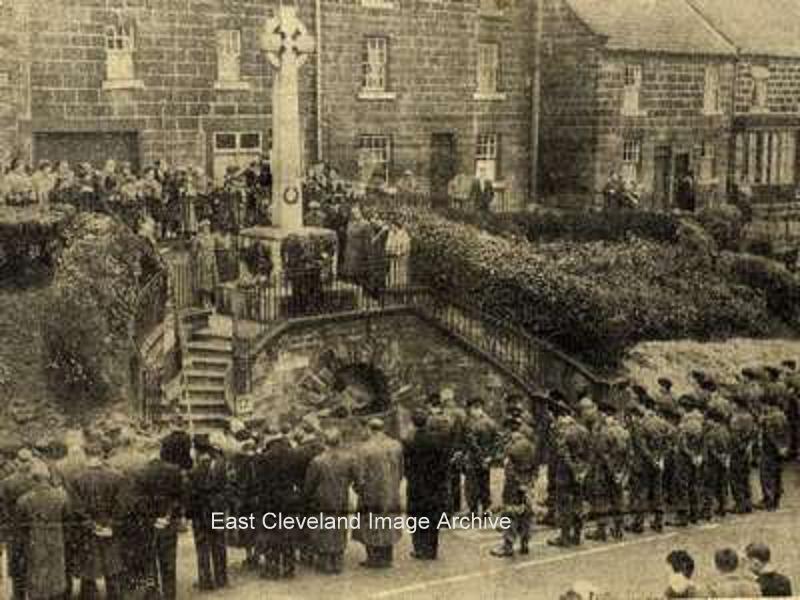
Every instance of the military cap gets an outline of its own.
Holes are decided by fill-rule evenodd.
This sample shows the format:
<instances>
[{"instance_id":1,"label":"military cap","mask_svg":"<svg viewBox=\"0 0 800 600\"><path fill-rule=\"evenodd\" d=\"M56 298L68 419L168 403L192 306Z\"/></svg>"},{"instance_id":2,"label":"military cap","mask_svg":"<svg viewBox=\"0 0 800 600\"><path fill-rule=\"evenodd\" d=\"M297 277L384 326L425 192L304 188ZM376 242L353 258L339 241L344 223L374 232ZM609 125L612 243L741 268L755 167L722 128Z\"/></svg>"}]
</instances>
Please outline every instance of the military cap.
<instances>
[{"instance_id":1,"label":"military cap","mask_svg":"<svg viewBox=\"0 0 800 600\"><path fill-rule=\"evenodd\" d=\"M469 407L478 406L483 404L483 399L477 396L472 396L467 402L467 407Z\"/></svg>"},{"instance_id":2,"label":"military cap","mask_svg":"<svg viewBox=\"0 0 800 600\"><path fill-rule=\"evenodd\" d=\"M439 392L432 392L427 396L427 401L430 406L440 406L442 403L442 398Z\"/></svg>"},{"instance_id":3,"label":"military cap","mask_svg":"<svg viewBox=\"0 0 800 600\"><path fill-rule=\"evenodd\" d=\"M792 371L796 370L797 366L797 362L793 359L790 359L782 361L781 365Z\"/></svg>"},{"instance_id":4,"label":"military cap","mask_svg":"<svg viewBox=\"0 0 800 600\"><path fill-rule=\"evenodd\" d=\"M701 384L709 379L708 375L704 371L698 370L692 370L690 374L693 380L699 384Z\"/></svg>"},{"instance_id":5,"label":"military cap","mask_svg":"<svg viewBox=\"0 0 800 600\"><path fill-rule=\"evenodd\" d=\"M758 378L758 374L757 374L756 370L750 367L746 367L741 370L741 375L749 380L753 380Z\"/></svg>"},{"instance_id":6,"label":"military cap","mask_svg":"<svg viewBox=\"0 0 800 600\"><path fill-rule=\"evenodd\" d=\"M779 368L769 365L771 366L765 366L763 370L768 375L771 380L775 381L779 377L781 372Z\"/></svg>"},{"instance_id":7,"label":"military cap","mask_svg":"<svg viewBox=\"0 0 800 600\"><path fill-rule=\"evenodd\" d=\"M578 406L579 410L597 410L597 405L592 399L587 397L584 397L579 400Z\"/></svg>"},{"instance_id":8,"label":"military cap","mask_svg":"<svg viewBox=\"0 0 800 600\"><path fill-rule=\"evenodd\" d=\"M715 392L718 388L717 384L711 379L706 379L702 381L701 380L700 385L701 389L711 392Z\"/></svg>"},{"instance_id":9,"label":"military cap","mask_svg":"<svg viewBox=\"0 0 800 600\"><path fill-rule=\"evenodd\" d=\"M673 383L670 379L665 377L662 377L657 380L658 385L663 388L664 388L668 390L672 389Z\"/></svg>"},{"instance_id":10,"label":"military cap","mask_svg":"<svg viewBox=\"0 0 800 600\"><path fill-rule=\"evenodd\" d=\"M682 394L678 399L678 405L688 411L694 410L698 408L701 404L695 396L691 394Z\"/></svg>"},{"instance_id":11,"label":"military cap","mask_svg":"<svg viewBox=\"0 0 800 600\"><path fill-rule=\"evenodd\" d=\"M369 420L368 427L373 431L380 431L384 429L384 420L376 417Z\"/></svg>"}]
</instances>

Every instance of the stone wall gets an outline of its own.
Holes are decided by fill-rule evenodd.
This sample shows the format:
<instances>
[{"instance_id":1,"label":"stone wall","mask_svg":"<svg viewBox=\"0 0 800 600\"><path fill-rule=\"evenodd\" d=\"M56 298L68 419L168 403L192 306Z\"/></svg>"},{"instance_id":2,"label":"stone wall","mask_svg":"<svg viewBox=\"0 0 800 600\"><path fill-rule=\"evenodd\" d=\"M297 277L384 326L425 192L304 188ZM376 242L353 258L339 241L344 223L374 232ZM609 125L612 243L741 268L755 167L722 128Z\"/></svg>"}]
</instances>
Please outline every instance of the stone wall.
<instances>
[{"instance_id":1,"label":"stone wall","mask_svg":"<svg viewBox=\"0 0 800 600\"><path fill-rule=\"evenodd\" d=\"M266 19L273 15L279 4L277 0L20 0L14 4L26 30L36 32L30 41L32 114L28 120L23 114L20 126L24 138L36 140L36 134L79 132L135 133L136 160L141 166L158 158L174 164L193 163L211 167L213 132L263 132L265 150L270 149L272 68L259 48L259 36ZM501 140L502 179L512 183L520 196L527 196L530 138L534 0L517 0L512 8L487 16L479 11L479 0L397 0L384 8L366 8L360 0L322 0L321 76L318 83L314 56L301 72L301 108L306 130L305 149L308 163L317 161L317 83L323 97L322 129L324 158L348 174L354 174L360 134L383 134L393 138L392 177L398 177L408 168L424 179L430 175L431 133L453 133L456 137L458 170L473 174L477 133L497 133ZM135 31L135 85L130 89L104 89L106 66L106 27L115 23L132 23ZM389 89L397 95L391 100L359 100L365 35L385 35L389 40ZM219 89L217 82L216 32L225 29L241 30L241 89ZM478 41L501 43L501 89L504 99L475 101ZM315 35L315 2L299 2L299 15L311 34Z\"/></svg>"},{"instance_id":2,"label":"stone wall","mask_svg":"<svg viewBox=\"0 0 800 600\"><path fill-rule=\"evenodd\" d=\"M461 403L473 395L486 399L490 413L501 417L500 402L504 393L517 389L516 385L505 377L492 365L413 315L396 315L370 319L358 319L306 326L294 329L278 338L277 342L258 355L253 364L253 391L248 395L256 418L273 418L292 412L292 408L301 413L333 404L337 395L332 384L334 364L340 369L363 364L375 367L385 378L393 402L409 408L419 404L427 394L444 386L452 387Z\"/></svg>"},{"instance_id":3,"label":"stone wall","mask_svg":"<svg viewBox=\"0 0 800 600\"><path fill-rule=\"evenodd\" d=\"M796 114L800 108L800 60L788 58L766 57L745 57L738 63L736 90L736 108L737 114L747 114L751 111L754 83L752 72L752 67L764 67L769 69L769 77L767 87L767 109L772 113L787 114Z\"/></svg>"}]
</instances>

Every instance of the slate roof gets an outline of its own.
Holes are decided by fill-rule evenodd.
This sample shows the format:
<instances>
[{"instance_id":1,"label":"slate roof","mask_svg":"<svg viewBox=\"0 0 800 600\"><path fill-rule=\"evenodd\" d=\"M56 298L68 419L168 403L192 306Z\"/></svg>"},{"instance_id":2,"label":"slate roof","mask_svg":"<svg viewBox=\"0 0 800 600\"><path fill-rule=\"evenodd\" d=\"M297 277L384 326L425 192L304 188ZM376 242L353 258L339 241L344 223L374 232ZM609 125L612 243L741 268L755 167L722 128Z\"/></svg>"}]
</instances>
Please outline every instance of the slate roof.
<instances>
[{"instance_id":1,"label":"slate roof","mask_svg":"<svg viewBox=\"0 0 800 600\"><path fill-rule=\"evenodd\" d=\"M744 54L786 57L800 57L800 0L688 0L706 19Z\"/></svg>"},{"instance_id":2,"label":"slate roof","mask_svg":"<svg viewBox=\"0 0 800 600\"><path fill-rule=\"evenodd\" d=\"M684 0L565 0L577 17L594 33L606 39L606 47L615 50L622 50L713 55L730 55L735 53L735 48ZM758 5L766 0L741 0Z\"/></svg>"}]
</instances>

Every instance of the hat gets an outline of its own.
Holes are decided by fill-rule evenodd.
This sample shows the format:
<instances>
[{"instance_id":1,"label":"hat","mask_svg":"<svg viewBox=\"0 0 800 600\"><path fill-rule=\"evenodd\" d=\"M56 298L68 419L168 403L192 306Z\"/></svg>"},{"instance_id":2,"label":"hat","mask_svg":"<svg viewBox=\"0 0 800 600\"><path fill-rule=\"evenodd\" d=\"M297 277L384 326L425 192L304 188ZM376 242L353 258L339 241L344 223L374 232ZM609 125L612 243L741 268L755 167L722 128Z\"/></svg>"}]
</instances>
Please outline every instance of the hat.
<instances>
[{"instance_id":1,"label":"hat","mask_svg":"<svg viewBox=\"0 0 800 600\"><path fill-rule=\"evenodd\" d=\"M384 421L379 418L373 418L368 421L368 427L373 431L382 431L384 428Z\"/></svg>"},{"instance_id":2,"label":"hat","mask_svg":"<svg viewBox=\"0 0 800 600\"><path fill-rule=\"evenodd\" d=\"M483 404L483 399L477 396L475 396L470 398L467 402L467 407L479 406Z\"/></svg>"},{"instance_id":3,"label":"hat","mask_svg":"<svg viewBox=\"0 0 800 600\"><path fill-rule=\"evenodd\" d=\"M796 370L797 366L797 362L793 359L790 359L782 361L781 365L793 371Z\"/></svg>"},{"instance_id":4,"label":"hat","mask_svg":"<svg viewBox=\"0 0 800 600\"><path fill-rule=\"evenodd\" d=\"M780 374L780 369L777 368L773 366L765 366L764 371L774 380L778 378Z\"/></svg>"},{"instance_id":5,"label":"hat","mask_svg":"<svg viewBox=\"0 0 800 600\"><path fill-rule=\"evenodd\" d=\"M746 367L741 370L741 375L746 378L752 380L757 379L758 375L754 368L748 367Z\"/></svg>"},{"instance_id":6,"label":"hat","mask_svg":"<svg viewBox=\"0 0 800 600\"><path fill-rule=\"evenodd\" d=\"M583 411L586 410L593 410L591 411L597 410L597 406L595 402L591 399L587 397L584 397L579 401L578 406L579 410Z\"/></svg>"},{"instance_id":7,"label":"hat","mask_svg":"<svg viewBox=\"0 0 800 600\"><path fill-rule=\"evenodd\" d=\"M673 383L670 379L665 377L662 377L657 380L658 385L663 388L664 388L668 390L672 389Z\"/></svg>"},{"instance_id":8,"label":"hat","mask_svg":"<svg viewBox=\"0 0 800 600\"><path fill-rule=\"evenodd\" d=\"M702 371L698 370L692 370L690 374L691 376L695 381L699 383L708 379L708 377L706 373Z\"/></svg>"},{"instance_id":9,"label":"hat","mask_svg":"<svg viewBox=\"0 0 800 600\"><path fill-rule=\"evenodd\" d=\"M430 406L439 406L442 404L442 400L441 395L437 392L433 392L428 395L427 401Z\"/></svg>"}]
</instances>

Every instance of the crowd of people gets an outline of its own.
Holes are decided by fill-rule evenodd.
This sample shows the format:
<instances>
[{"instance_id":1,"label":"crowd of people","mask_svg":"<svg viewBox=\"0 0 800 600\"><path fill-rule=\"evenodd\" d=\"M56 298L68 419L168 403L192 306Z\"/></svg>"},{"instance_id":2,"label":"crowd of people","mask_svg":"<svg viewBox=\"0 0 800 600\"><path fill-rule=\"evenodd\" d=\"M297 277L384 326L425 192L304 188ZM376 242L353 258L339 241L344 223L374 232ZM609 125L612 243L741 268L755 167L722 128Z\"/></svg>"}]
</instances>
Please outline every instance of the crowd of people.
<instances>
[{"instance_id":1,"label":"crowd of people","mask_svg":"<svg viewBox=\"0 0 800 600\"><path fill-rule=\"evenodd\" d=\"M612 408L584 393L571 403L557 390L529 401L514 393L506 397L501 420L491 417L481 398L459 399L450 387L429 394L411 414L411 426L394 436L382 418L366 417L364 438L346 439L339 428L308 418L292 427L285 423L237 430L235 451L220 435L190 434L180 416L152 459L134 467L116 464L103 437L74 436L65 443L63 455L54 460L25 447L3 465L5 476L0 483L0 508L15 598L71 598L73 580L80 580L82 597L95 597L102 578L108 598L149 597L175 598L177 538L182 519L190 519L197 558L197 590L206 591L228 586L228 545L246 549L245 566L270 579L294 577L300 564L331 574L342 573L349 532L366 547L365 568L390 569L403 528L374 517L412 516L416 525L404 527L411 533L415 560L437 560L439 531L450 526L442 517L467 514L471 525L482 526L492 514L507 518L500 545L490 552L499 559L529 552L533 521L556 522L561 534L547 542L555 547L573 547L588 539L603 541L644 533L646 517L654 532L761 509L774 512L781 504L783 466L797 453L799 374L795 361L787 360L779 367L744 368L738 385L721 388L706 373L693 372L695 391L675 397L670 380L662 378L653 393L636 384L622 388ZM758 578L742 576L736 551L722 550L715 557L722 587L738 584L754 597L791 584L771 574L769 549L757 542L746 549L746 560ZM666 597L726 597L712 587L702 593L692 581L693 563L684 551L667 558L675 573ZM334 527L301 527L285 518L313 515L337 520ZM490 469L502 464L504 479L500 505L492 504ZM255 516L254 526L225 531L218 518ZM761 502L754 504L750 470L755 466L760 474ZM547 479L547 494L537 497L537 479ZM342 527L340 518L362 517ZM405 503L401 497L401 481L407 481ZM595 526L583 535L589 518ZM431 526L419 527L423 517Z\"/></svg>"}]
</instances>

